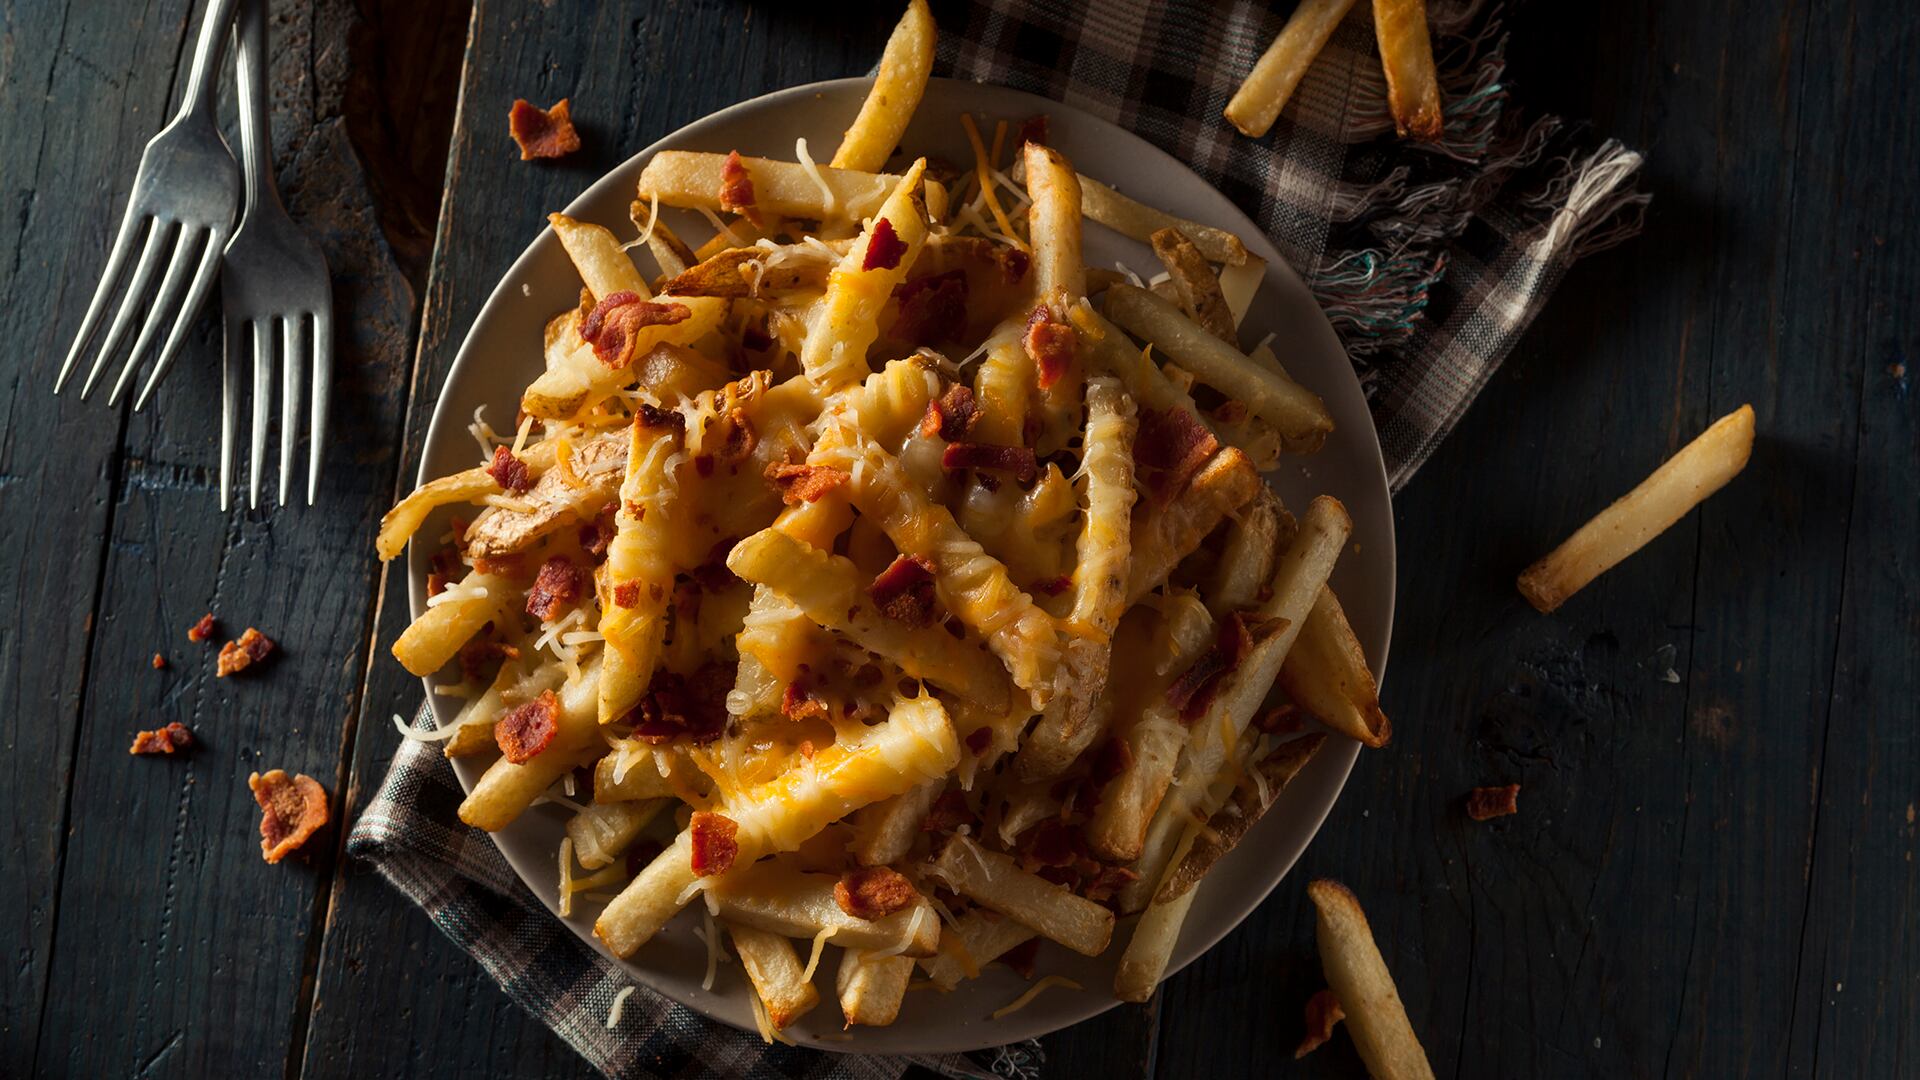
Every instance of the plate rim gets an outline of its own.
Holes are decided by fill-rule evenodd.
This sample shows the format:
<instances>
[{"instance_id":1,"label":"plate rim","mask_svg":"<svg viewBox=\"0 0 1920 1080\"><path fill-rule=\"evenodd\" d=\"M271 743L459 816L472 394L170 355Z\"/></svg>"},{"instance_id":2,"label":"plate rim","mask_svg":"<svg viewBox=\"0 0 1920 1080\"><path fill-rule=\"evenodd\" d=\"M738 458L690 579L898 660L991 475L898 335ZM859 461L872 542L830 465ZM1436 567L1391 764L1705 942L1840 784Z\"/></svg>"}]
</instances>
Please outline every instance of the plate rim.
<instances>
[{"instance_id":1,"label":"plate rim","mask_svg":"<svg viewBox=\"0 0 1920 1080\"><path fill-rule=\"evenodd\" d=\"M1234 220L1214 223L1232 231L1277 274L1310 298L1306 285L1255 220L1186 163L1140 135L1077 105L1001 84L933 76L928 83L1016 96L1069 125L1090 124L1134 150L1155 157L1187 174L1192 182L1221 196ZM465 419L452 416L447 389L484 347L474 331L510 296L529 265L558 240L550 224L537 231L478 306L437 390L433 410L422 441L415 486L437 478L429 475L433 447L454 436L464 437ZM733 103L680 126L608 168L560 211L569 214L600 199L624 173L660 152L728 123L739 114L782 105L789 101L857 88L862 94L871 86L871 76L850 76L777 89ZM1204 928L1199 946L1183 960L1175 957L1162 977L1163 983L1211 952L1252 914L1292 872L1338 802L1358 756L1360 743L1336 735L1328 748L1334 753L1331 795L1320 808L1296 820L1312 823L1282 869L1260 886L1244 890L1243 903L1229 903L1230 916ZM554 901L540 892L497 833L486 834L522 884L565 929L636 981L708 1020L751 1034L758 1032L710 1010L705 1002L678 994L660 985L642 965L612 956L588 929L560 916ZM1384 618L1373 672L1383 685L1397 609L1397 538L1385 460L1370 410L1366 408L1366 445L1372 448L1368 485L1386 495L1385 535L1367 537L1368 545L1386 544ZM1019 1038L1047 1036L1093 1018L1123 1003L1108 990L1088 994L1092 1007L1055 1026ZM424 608L424 561L410 540L407 561L409 614L416 619ZM927 1054L969 1052L1004 1044L1006 1037L943 1041L912 1052ZM858 1042L838 1043L806 1037L795 1040L801 1045L834 1053L896 1053L863 1048ZM1331 339L1343 358L1348 354L1317 303L1315 327ZM430 674L420 680L439 724L438 700ZM993 1029L984 1024L934 1030L964 1030L984 1034ZM456 767L456 777L464 793L472 790L470 780Z\"/></svg>"}]
</instances>

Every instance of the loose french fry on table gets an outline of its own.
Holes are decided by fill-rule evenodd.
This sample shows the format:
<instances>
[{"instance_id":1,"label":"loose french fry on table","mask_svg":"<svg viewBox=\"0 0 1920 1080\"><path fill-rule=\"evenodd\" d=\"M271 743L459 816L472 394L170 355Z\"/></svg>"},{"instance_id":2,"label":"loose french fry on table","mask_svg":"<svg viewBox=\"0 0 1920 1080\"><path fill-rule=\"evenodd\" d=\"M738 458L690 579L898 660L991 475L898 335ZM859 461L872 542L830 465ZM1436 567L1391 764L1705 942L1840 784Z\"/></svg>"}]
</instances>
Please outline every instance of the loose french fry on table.
<instances>
[{"instance_id":1,"label":"loose french fry on table","mask_svg":"<svg viewBox=\"0 0 1920 1080\"><path fill-rule=\"evenodd\" d=\"M1346 1015L1347 1030L1370 1074L1382 1080L1430 1080L1435 1074L1415 1033L1357 898L1341 883L1324 879L1311 882L1307 891L1316 909L1316 937L1325 976Z\"/></svg>"},{"instance_id":2,"label":"loose french fry on table","mask_svg":"<svg viewBox=\"0 0 1920 1080\"><path fill-rule=\"evenodd\" d=\"M1376 34L1388 89L1388 102L1398 134L1428 141L1438 141L1443 134L1444 116L1429 33L1425 0L1372 0Z\"/></svg>"},{"instance_id":3,"label":"loose french fry on table","mask_svg":"<svg viewBox=\"0 0 1920 1080\"><path fill-rule=\"evenodd\" d=\"M1266 135L1309 68L1353 6L1355 0L1302 0L1226 107L1223 116L1244 134L1255 139Z\"/></svg>"}]
</instances>

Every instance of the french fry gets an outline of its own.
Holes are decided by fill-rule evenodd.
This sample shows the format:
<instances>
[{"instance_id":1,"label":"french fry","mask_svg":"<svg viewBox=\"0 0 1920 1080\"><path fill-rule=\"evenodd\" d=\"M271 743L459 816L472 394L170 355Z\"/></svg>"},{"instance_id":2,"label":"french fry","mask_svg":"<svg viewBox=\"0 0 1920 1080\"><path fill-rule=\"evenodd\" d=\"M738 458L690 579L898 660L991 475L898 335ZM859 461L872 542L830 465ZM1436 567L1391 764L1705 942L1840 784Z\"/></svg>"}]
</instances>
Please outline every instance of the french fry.
<instances>
[{"instance_id":1,"label":"french fry","mask_svg":"<svg viewBox=\"0 0 1920 1080\"><path fill-rule=\"evenodd\" d=\"M946 785L943 779L929 781L902 794L864 808L854 816L855 836L848 850L859 864L865 866L883 866L897 863L906 858L922 831L921 827L934 801Z\"/></svg>"},{"instance_id":2,"label":"french fry","mask_svg":"<svg viewBox=\"0 0 1920 1080\"><path fill-rule=\"evenodd\" d=\"M924 895L901 909L876 920L861 919L845 912L835 900L834 887L840 878L835 874L806 872L791 857L767 859L735 871L716 881L708 891L726 921L791 938L810 939L831 930L828 940L843 947L882 950L904 946L902 956L931 958L939 947L941 922Z\"/></svg>"},{"instance_id":3,"label":"french fry","mask_svg":"<svg viewBox=\"0 0 1920 1080\"><path fill-rule=\"evenodd\" d=\"M1218 860L1233 849L1270 808L1280 794L1325 742L1324 734L1312 733L1289 740L1264 759L1250 764L1226 804L1209 818L1207 825L1155 895L1154 904L1167 903L1191 892Z\"/></svg>"},{"instance_id":4,"label":"french fry","mask_svg":"<svg viewBox=\"0 0 1920 1080\"><path fill-rule=\"evenodd\" d=\"M755 992L767 1010L769 1021L775 1030L785 1029L819 1003L819 991L809 982L802 979L803 969L791 940L778 934L730 922L727 930Z\"/></svg>"},{"instance_id":5,"label":"french fry","mask_svg":"<svg viewBox=\"0 0 1920 1080\"><path fill-rule=\"evenodd\" d=\"M1146 500L1133 507L1132 552L1126 596L1130 607L1164 582L1178 564L1194 551L1223 519L1255 498L1263 485L1249 458L1238 449L1228 447L1220 451L1195 475L1185 490L1163 507Z\"/></svg>"},{"instance_id":6,"label":"french fry","mask_svg":"<svg viewBox=\"0 0 1920 1080\"><path fill-rule=\"evenodd\" d=\"M900 176L822 166L817 169L826 189L799 163L743 156L742 162L753 184L756 209L783 217L857 222L872 216L899 184ZM644 202L656 194L663 206L720 210L719 191L726 154L661 150L648 162L637 183L638 197ZM946 191L939 183L928 181L924 199L935 221L945 216Z\"/></svg>"},{"instance_id":7,"label":"french fry","mask_svg":"<svg viewBox=\"0 0 1920 1080\"><path fill-rule=\"evenodd\" d=\"M914 965L914 959L903 955L883 955L878 951L850 948L844 950L835 981L837 995L847 1026L888 1026L896 1020Z\"/></svg>"},{"instance_id":8,"label":"french fry","mask_svg":"<svg viewBox=\"0 0 1920 1080\"><path fill-rule=\"evenodd\" d=\"M1163 977L1185 919L1198 893L1188 891L1164 903L1155 902L1141 915L1116 967L1114 993L1120 1001L1147 1002Z\"/></svg>"},{"instance_id":9,"label":"french fry","mask_svg":"<svg viewBox=\"0 0 1920 1080\"><path fill-rule=\"evenodd\" d=\"M1391 725L1379 702L1377 686L1363 652L1332 589L1326 587L1317 598L1277 680L1292 702L1333 730L1373 748L1384 746L1391 736Z\"/></svg>"},{"instance_id":10,"label":"french fry","mask_svg":"<svg viewBox=\"0 0 1920 1080\"><path fill-rule=\"evenodd\" d=\"M628 451L625 433L616 432L589 438L569 447L568 469L548 468L518 500L532 507L524 511L499 507L493 512L475 520L464 535L466 551L471 558L495 558L523 551L550 534L585 517L591 518L617 493Z\"/></svg>"},{"instance_id":11,"label":"french fry","mask_svg":"<svg viewBox=\"0 0 1920 1080\"><path fill-rule=\"evenodd\" d=\"M1026 184L1032 203L1028 218L1034 260L1033 277L1036 297L1053 298L1063 306L1087 294L1082 249L1082 217L1081 192L1073 166L1063 155L1039 143L1027 142L1023 148Z\"/></svg>"},{"instance_id":12,"label":"french fry","mask_svg":"<svg viewBox=\"0 0 1920 1080\"><path fill-rule=\"evenodd\" d=\"M599 759L595 766L594 779L594 801L607 803L675 796L681 794L666 772L672 768L662 754L654 752L658 749L630 738L622 741L619 747Z\"/></svg>"},{"instance_id":13,"label":"french fry","mask_svg":"<svg viewBox=\"0 0 1920 1080\"><path fill-rule=\"evenodd\" d=\"M942 935L939 954L918 961L934 985L943 992L950 991L967 979L977 977L982 967L1036 936L1035 931L1019 921L1002 916L986 908L975 908L960 916Z\"/></svg>"},{"instance_id":14,"label":"french fry","mask_svg":"<svg viewBox=\"0 0 1920 1080\"><path fill-rule=\"evenodd\" d=\"M1018 921L1066 947L1087 956L1098 956L1109 944L1114 924L1113 912L1058 885L1020 869L1010 856L985 849L964 836L954 836L934 863L932 872L947 881L956 891L982 905Z\"/></svg>"},{"instance_id":15,"label":"french fry","mask_svg":"<svg viewBox=\"0 0 1920 1080\"><path fill-rule=\"evenodd\" d=\"M453 724L459 731L443 743L444 756L451 758L470 755L497 747L492 726L506 710L538 697L544 690L557 690L564 680L564 671L559 666L530 663L523 646L523 657L518 660L509 659L502 664L488 690L462 707Z\"/></svg>"},{"instance_id":16,"label":"french fry","mask_svg":"<svg viewBox=\"0 0 1920 1080\"><path fill-rule=\"evenodd\" d=\"M729 248L685 269L662 283L662 289L676 295L743 298L825 287L834 261L825 245L818 249L808 245L790 245L785 249L770 250L762 247ZM775 251L783 251L783 257L774 262Z\"/></svg>"},{"instance_id":17,"label":"french fry","mask_svg":"<svg viewBox=\"0 0 1920 1080\"><path fill-rule=\"evenodd\" d=\"M1236 322L1221 290L1220 282L1207 262L1190 240L1175 228L1164 228L1152 233L1151 244L1156 255L1168 271L1182 309L1196 324L1228 345L1238 348Z\"/></svg>"},{"instance_id":18,"label":"french fry","mask_svg":"<svg viewBox=\"0 0 1920 1080\"><path fill-rule=\"evenodd\" d=\"M1123 285L1110 288L1104 297L1108 316L1122 327L1154 344L1155 348L1212 387L1243 403L1252 413L1273 423L1292 452L1310 453L1320 448L1334 424L1321 399L1298 384L1261 367L1184 316L1176 306L1144 289Z\"/></svg>"},{"instance_id":19,"label":"french fry","mask_svg":"<svg viewBox=\"0 0 1920 1080\"><path fill-rule=\"evenodd\" d=\"M570 420L606 399L635 380L638 365L615 369L600 361L584 343L531 383L521 397L521 408L530 415L543 420ZM715 330L728 309L727 301L710 297L673 297L662 293L651 302L685 306L690 316L677 322L645 326L635 332L638 354L644 356L660 343L689 345Z\"/></svg>"},{"instance_id":20,"label":"french fry","mask_svg":"<svg viewBox=\"0 0 1920 1080\"><path fill-rule=\"evenodd\" d=\"M660 653L675 570L669 554L672 527L667 496L674 481L669 463L682 442L678 426L662 422L649 425L644 414L631 424L631 441L614 536L606 556L607 589L598 629L605 638L605 662L599 685L599 722L604 725L619 720L639 703L651 679Z\"/></svg>"},{"instance_id":21,"label":"french fry","mask_svg":"<svg viewBox=\"0 0 1920 1080\"><path fill-rule=\"evenodd\" d=\"M916 678L925 680L989 709L1004 709L1010 695L1005 669L993 656L976 648L965 647L937 625L914 626L883 614L867 595L867 580L850 560L796 540L773 527L742 540L727 556L727 567L747 582L770 587L797 605L807 616L824 627L842 634Z\"/></svg>"},{"instance_id":22,"label":"french fry","mask_svg":"<svg viewBox=\"0 0 1920 1080\"><path fill-rule=\"evenodd\" d=\"M828 824L865 805L901 793L951 770L959 759L959 746L945 712L934 698L922 697L897 701L886 722L798 762L780 777L751 789L727 795L720 810L737 824L738 865L747 866L761 855L792 850ZM671 847L639 873L603 911L594 929L616 956L629 956L642 945L692 896L688 888L700 882L691 865L692 833L684 830Z\"/></svg>"},{"instance_id":23,"label":"french fry","mask_svg":"<svg viewBox=\"0 0 1920 1080\"><path fill-rule=\"evenodd\" d=\"M672 800L662 798L634 801L591 803L568 819L565 829L572 841L575 856L585 869L594 870L607 866L620 856L639 834Z\"/></svg>"},{"instance_id":24,"label":"french fry","mask_svg":"<svg viewBox=\"0 0 1920 1080\"><path fill-rule=\"evenodd\" d=\"M376 539L376 551L382 561L390 560L403 552L408 541L434 511L442 506L478 502L487 496L501 494L503 490L496 479L483 468L473 468L431 481L415 489L382 517Z\"/></svg>"},{"instance_id":25,"label":"french fry","mask_svg":"<svg viewBox=\"0 0 1920 1080\"><path fill-rule=\"evenodd\" d=\"M1752 405L1744 405L1721 419L1659 467L1648 478L1580 528L1571 537L1519 575L1518 589L1539 612L1550 613L1592 580L1643 547L1740 473L1750 459L1755 430Z\"/></svg>"},{"instance_id":26,"label":"french fry","mask_svg":"<svg viewBox=\"0 0 1920 1080\"><path fill-rule=\"evenodd\" d=\"M548 220L587 288L598 301L619 292L629 292L644 300L652 296L652 292L644 278L609 230L599 225L579 221L560 213L552 213Z\"/></svg>"},{"instance_id":27,"label":"french fry","mask_svg":"<svg viewBox=\"0 0 1920 1080\"><path fill-rule=\"evenodd\" d=\"M1270 488L1259 492L1228 527L1225 546L1206 590L1208 608L1217 617L1224 617L1232 611L1255 607L1258 602L1258 594L1268 581L1275 554L1291 541L1296 525Z\"/></svg>"},{"instance_id":28,"label":"french fry","mask_svg":"<svg viewBox=\"0 0 1920 1080\"><path fill-rule=\"evenodd\" d=\"M1437 142L1443 134L1444 119L1428 26L1425 0L1372 0L1377 41L1388 88L1388 103L1399 135Z\"/></svg>"},{"instance_id":29,"label":"french fry","mask_svg":"<svg viewBox=\"0 0 1920 1080\"><path fill-rule=\"evenodd\" d=\"M1086 217L1142 243L1150 243L1152 234L1159 229L1173 227L1188 236L1210 262L1237 266L1257 257L1251 255L1239 238L1227 231L1178 217L1145 205L1120 194L1112 188L1083 174L1080 178L1082 211Z\"/></svg>"},{"instance_id":30,"label":"french fry","mask_svg":"<svg viewBox=\"0 0 1920 1080\"><path fill-rule=\"evenodd\" d=\"M419 677L431 675L453 659L462 647L489 622L494 620L510 607L513 585L501 576L476 572L467 575L460 583L441 595L445 599L425 609L392 644L392 653L406 670Z\"/></svg>"},{"instance_id":31,"label":"french fry","mask_svg":"<svg viewBox=\"0 0 1920 1080\"><path fill-rule=\"evenodd\" d=\"M1314 61L1353 6L1354 0L1302 0L1225 108L1224 117L1243 134L1256 139L1265 135Z\"/></svg>"},{"instance_id":32,"label":"french fry","mask_svg":"<svg viewBox=\"0 0 1920 1080\"><path fill-rule=\"evenodd\" d=\"M858 383L870 374L866 352L879 335L879 313L908 274L929 233L922 188L925 160L917 160L880 208L872 223L829 274L827 290L814 314L800 356L802 371L821 392L834 392ZM877 261L869 265L876 238L887 233L901 248L891 253L891 262Z\"/></svg>"},{"instance_id":33,"label":"french fry","mask_svg":"<svg viewBox=\"0 0 1920 1080\"><path fill-rule=\"evenodd\" d=\"M900 141L925 89L934 58L937 29L926 0L912 0L885 45L874 84L853 124L849 127L831 161L833 168L874 172L883 167Z\"/></svg>"},{"instance_id":34,"label":"french fry","mask_svg":"<svg viewBox=\"0 0 1920 1080\"><path fill-rule=\"evenodd\" d=\"M491 763L457 809L463 823L490 832L509 826L530 804L569 771L594 760L605 750L600 740L595 707L601 662L597 657L584 666L580 676L564 683L556 695L559 707L554 719L557 730L550 744L531 759L517 764L502 757Z\"/></svg>"},{"instance_id":35,"label":"french fry","mask_svg":"<svg viewBox=\"0 0 1920 1080\"><path fill-rule=\"evenodd\" d=\"M1316 937L1325 976L1346 1015L1347 1029L1370 1075L1388 1080L1429 1080L1435 1075L1410 1022L1358 899L1341 883L1323 878L1309 884L1308 894L1316 909Z\"/></svg>"},{"instance_id":36,"label":"french fry","mask_svg":"<svg viewBox=\"0 0 1920 1080\"><path fill-rule=\"evenodd\" d=\"M643 231L648 248L653 255L663 278L669 278L683 272L698 261L693 251L666 223L655 216L656 206L649 201L637 200L631 204L629 215L634 224ZM651 220L651 228L641 224L643 213Z\"/></svg>"}]
</instances>

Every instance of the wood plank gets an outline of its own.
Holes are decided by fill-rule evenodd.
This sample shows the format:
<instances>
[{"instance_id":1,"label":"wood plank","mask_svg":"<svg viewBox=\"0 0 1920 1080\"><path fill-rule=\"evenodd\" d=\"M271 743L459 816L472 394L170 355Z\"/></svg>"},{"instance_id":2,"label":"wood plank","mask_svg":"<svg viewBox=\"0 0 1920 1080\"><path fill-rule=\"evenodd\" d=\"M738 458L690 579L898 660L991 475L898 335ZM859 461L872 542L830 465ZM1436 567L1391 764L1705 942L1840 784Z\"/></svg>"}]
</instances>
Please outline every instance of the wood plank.
<instances>
[{"instance_id":1,"label":"wood plank","mask_svg":"<svg viewBox=\"0 0 1920 1080\"><path fill-rule=\"evenodd\" d=\"M102 599L79 728L57 924L39 1047L39 1070L57 1075L269 1075L285 1071L290 1019L298 1013L339 830L327 832L306 860L268 867L259 860L257 810L244 782L248 771L279 767L312 774L336 792L343 778L342 743L357 700L371 613L372 561L361 555L393 482L411 294L371 220L371 199L338 113L339 68L328 57L345 55L346 12L289 4L276 20L275 117L282 194L323 247L334 273L339 370L330 453L319 507L219 514L215 497L219 332L210 312L190 337L176 369L147 412L129 419L120 448L91 451L120 464L112 497ZM214 644L188 645L183 630L208 609L220 618L224 638L255 624L283 645L265 669L223 681L212 676ZM135 758L125 751L133 731L174 720L193 727L200 743L183 758ZM88 8L70 21L125 42L128 28ZM160 115L157 105L127 123L145 133ZM157 648L170 658L165 672L147 664Z\"/></svg>"},{"instance_id":2,"label":"wood plank","mask_svg":"<svg viewBox=\"0 0 1920 1080\"><path fill-rule=\"evenodd\" d=\"M94 627L106 531L113 517L121 418L101 405L50 397L51 387L100 272L140 148L171 93L172 65L161 61L179 48L182 26L178 3L150 12L134 32L70 12L68 3L10 6L0 33L0 140L9 161L0 180L7 206L0 224L0 331L11 347L10 377L0 382L0 509L0 543L12 555L0 577L0 775L0 866L0 953L8 957L9 977L0 981L0 1060L30 1064L35 1059L51 961L75 739ZM61 137L79 129L96 133L86 140Z\"/></svg>"}]
</instances>

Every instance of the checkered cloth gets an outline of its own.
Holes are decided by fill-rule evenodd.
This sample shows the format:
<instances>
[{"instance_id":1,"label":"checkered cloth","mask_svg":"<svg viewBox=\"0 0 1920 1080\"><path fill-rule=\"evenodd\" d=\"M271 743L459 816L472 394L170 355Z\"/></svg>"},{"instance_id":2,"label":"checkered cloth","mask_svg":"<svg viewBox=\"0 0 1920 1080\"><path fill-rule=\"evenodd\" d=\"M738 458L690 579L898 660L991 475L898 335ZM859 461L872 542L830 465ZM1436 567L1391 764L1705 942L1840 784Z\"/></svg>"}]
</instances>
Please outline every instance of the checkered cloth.
<instances>
[{"instance_id":1,"label":"checkered cloth","mask_svg":"<svg viewBox=\"0 0 1920 1080\"><path fill-rule=\"evenodd\" d=\"M1446 137L1430 147L1393 139L1367 4L1343 24L1268 137L1249 141L1220 118L1224 104L1286 17L1252 2L1105 0L1085 11L1025 0L963 0L942 6L939 73L1014 86L1069 103L1135 131L1186 162L1256 219L1320 300L1365 381L1396 491L1456 423L1574 260L1636 233L1646 198L1631 188L1640 157L1614 142L1586 141L1553 118L1516 119L1503 81L1505 41L1497 14L1439 0L1430 4L1447 111ZM408 742L350 837L349 853L372 863L529 1010L609 1077L896 1077L915 1064L949 1076L1037 1076L1043 1058L1032 1042L975 1055L911 1058L833 1055L777 1045L719 1026L641 986L546 913L486 837L456 819L461 790L436 745ZM608 1026L616 995L629 988L620 1023ZM424 707L414 726L433 724Z\"/></svg>"}]
</instances>

